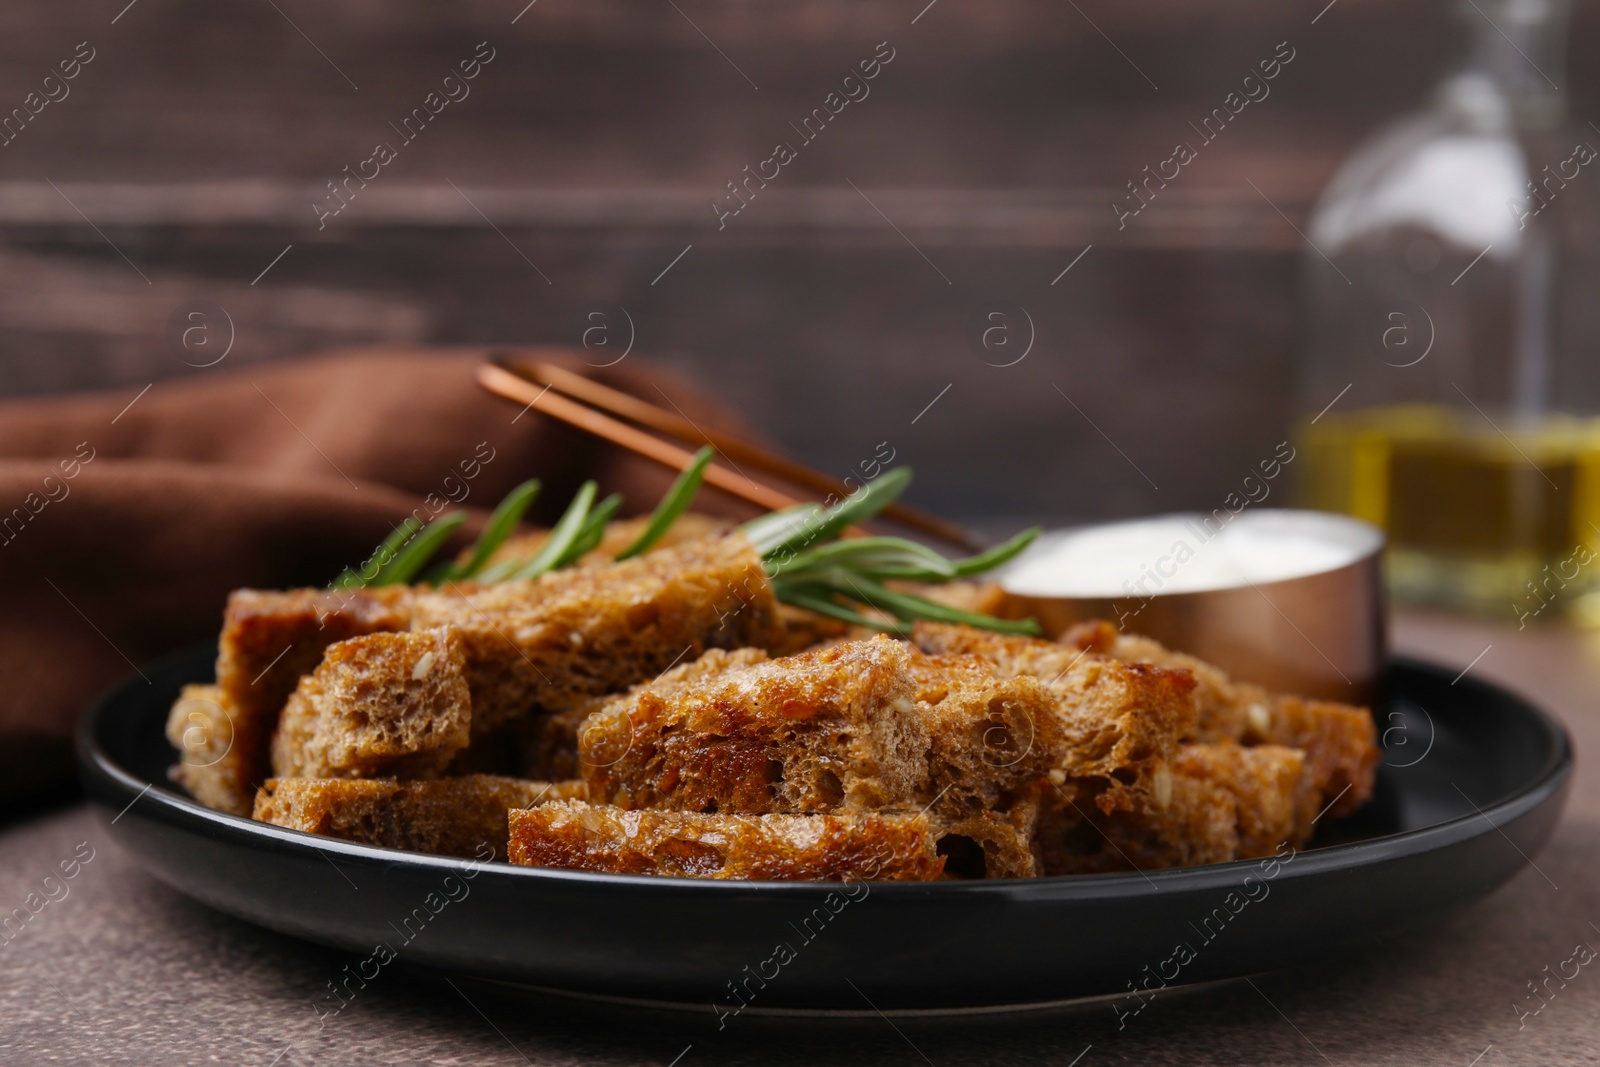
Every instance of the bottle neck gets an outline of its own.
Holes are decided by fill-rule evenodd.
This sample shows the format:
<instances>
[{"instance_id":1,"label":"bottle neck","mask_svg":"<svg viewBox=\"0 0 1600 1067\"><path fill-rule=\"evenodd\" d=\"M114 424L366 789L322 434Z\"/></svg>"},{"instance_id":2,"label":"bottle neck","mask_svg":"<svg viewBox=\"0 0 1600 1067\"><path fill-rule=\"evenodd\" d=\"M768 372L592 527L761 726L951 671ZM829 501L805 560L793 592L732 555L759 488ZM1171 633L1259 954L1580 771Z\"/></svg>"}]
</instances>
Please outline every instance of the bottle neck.
<instances>
[{"instance_id":1,"label":"bottle neck","mask_svg":"<svg viewBox=\"0 0 1600 1067\"><path fill-rule=\"evenodd\" d=\"M1446 102L1457 107L1484 124L1504 128L1549 129L1559 124L1563 117L1569 0L1457 0L1455 15L1457 30L1457 55L1453 70L1441 88Z\"/></svg>"}]
</instances>

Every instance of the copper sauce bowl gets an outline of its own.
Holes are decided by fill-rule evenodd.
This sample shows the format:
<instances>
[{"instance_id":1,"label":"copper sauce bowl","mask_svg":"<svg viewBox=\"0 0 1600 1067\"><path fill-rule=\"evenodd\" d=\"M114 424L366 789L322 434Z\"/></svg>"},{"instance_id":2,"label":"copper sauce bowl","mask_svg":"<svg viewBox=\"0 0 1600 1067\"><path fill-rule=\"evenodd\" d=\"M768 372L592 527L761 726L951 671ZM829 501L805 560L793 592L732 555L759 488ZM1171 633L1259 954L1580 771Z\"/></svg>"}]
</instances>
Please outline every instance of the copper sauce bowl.
<instances>
[{"instance_id":1,"label":"copper sauce bowl","mask_svg":"<svg viewBox=\"0 0 1600 1067\"><path fill-rule=\"evenodd\" d=\"M1006 593L1001 614L1013 618L1035 617L1052 639L1080 621L1102 619L1208 661L1239 677L1285 693L1369 705L1386 656L1386 613L1382 575L1383 531L1350 517L1312 511L1263 509L1231 515L1221 527L1213 515L1183 514L1050 532L997 577ZM1078 585L1100 595L1072 595L1073 578L1066 574L1040 582L1046 556L1072 538L1150 534L1156 523L1171 524L1194 553L1180 564L1171 552L1153 557L1126 575L1123 596L1106 595L1106 578ZM1249 571L1252 546L1269 549L1309 541L1325 546L1286 576L1259 577L1185 574L1184 569L1221 546ZM1257 573L1286 570L1268 565Z\"/></svg>"}]
</instances>

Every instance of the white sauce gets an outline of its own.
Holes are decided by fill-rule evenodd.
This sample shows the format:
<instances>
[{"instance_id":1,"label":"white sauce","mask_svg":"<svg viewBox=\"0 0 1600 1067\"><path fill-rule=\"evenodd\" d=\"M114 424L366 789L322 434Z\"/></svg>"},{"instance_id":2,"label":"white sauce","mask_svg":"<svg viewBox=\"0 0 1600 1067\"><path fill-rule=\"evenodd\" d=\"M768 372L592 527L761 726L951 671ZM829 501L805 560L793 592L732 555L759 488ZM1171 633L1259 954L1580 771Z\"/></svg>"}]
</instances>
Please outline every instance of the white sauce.
<instances>
[{"instance_id":1,"label":"white sauce","mask_svg":"<svg viewBox=\"0 0 1600 1067\"><path fill-rule=\"evenodd\" d=\"M1022 595L1091 598L1146 597L1170 593L1191 593L1281 581L1334 570L1354 562L1381 547L1382 533L1369 524L1343 516L1310 511L1264 509L1217 516L1200 513L1178 514L1049 532L1000 573L999 580L1008 591Z\"/></svg>"}]
</instances>

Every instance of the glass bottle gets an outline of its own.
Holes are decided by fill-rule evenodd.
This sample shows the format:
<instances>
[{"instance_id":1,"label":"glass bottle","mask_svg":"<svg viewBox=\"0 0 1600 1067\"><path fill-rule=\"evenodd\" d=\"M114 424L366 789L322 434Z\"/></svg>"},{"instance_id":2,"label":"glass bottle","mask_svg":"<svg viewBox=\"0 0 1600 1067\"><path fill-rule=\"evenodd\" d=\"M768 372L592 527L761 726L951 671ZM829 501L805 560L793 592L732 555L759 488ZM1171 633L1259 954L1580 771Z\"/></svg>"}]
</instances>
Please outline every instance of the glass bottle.
<instances>
[{"instance_id":1,"label":"glass bottle","mask_svg":"<svg viewBox=\"0 0 1600 1067\"><path fill-rule=\"evenodd\" d=\"M1497 614L1518 624L1570 612L1600 612L1600 296L1600 128L1568 126L1564 105L1567 0L1457 0L1458 55L1429 107L1370 137L1339 169L1312 212L1303 257L1307 331L1301 368L1301 490L1307 506L1354 514L1387 529L1391 589L1401 599Z\"/></svg>"}]
</instances>

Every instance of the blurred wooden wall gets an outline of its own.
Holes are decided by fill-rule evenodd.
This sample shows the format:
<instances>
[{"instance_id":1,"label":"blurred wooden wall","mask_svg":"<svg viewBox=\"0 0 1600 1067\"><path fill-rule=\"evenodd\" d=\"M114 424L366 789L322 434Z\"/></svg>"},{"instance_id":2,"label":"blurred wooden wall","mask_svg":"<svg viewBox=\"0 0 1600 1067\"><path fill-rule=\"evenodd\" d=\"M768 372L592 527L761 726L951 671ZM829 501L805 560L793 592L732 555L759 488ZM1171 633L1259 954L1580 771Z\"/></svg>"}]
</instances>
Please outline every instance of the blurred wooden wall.
<instances>
[{"instance_id":1,"label":"blurred wooden wall","mask_svg":"<svg viewBox=\"0 0 1600 1067\"><path fill-rule=\"evenodd\" d=\"M0 153L0 395L29 395L92 387L139 388L197 370L169 340L169 319L198 299L224 307L236 333L225 368L354 341L579 341L602 310L612 331L594 361L613 359L632 323L632 358L694 375L802 458L842 475L886 440L922 472L916 499L956 515L1066 517L1214 506L1285 433L1292 409L1297 226L1336 164L1366 132L1424 99L1446 57L1447 7L1431 0L1142 0L936 0L536 0L335 0L36 0L0 7L0 114L23 101L84 40L96 56ZM1139 216L1119 231L1110 204L1179 140L1285 40L1296 58ZM895 57L811 144L791 130L885 40ZM392 129L485 40L495 57L411 144ZM710 202L785 139L798 156L720 231ZM321 230L312 203L383 140L398 156ZM1037 339L1020 364L974 340L987 310L1025 307ZM1572 92L1578 117L1598 114L1596 80L1574 63ZM1594 40L1595 15L1583 5L1572 38Z\"/></svg>"}]
</instances>

